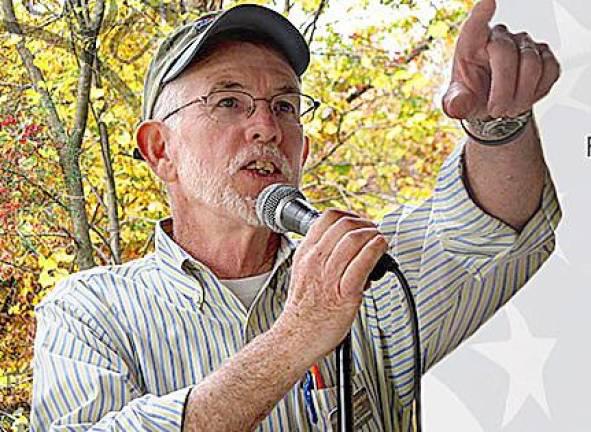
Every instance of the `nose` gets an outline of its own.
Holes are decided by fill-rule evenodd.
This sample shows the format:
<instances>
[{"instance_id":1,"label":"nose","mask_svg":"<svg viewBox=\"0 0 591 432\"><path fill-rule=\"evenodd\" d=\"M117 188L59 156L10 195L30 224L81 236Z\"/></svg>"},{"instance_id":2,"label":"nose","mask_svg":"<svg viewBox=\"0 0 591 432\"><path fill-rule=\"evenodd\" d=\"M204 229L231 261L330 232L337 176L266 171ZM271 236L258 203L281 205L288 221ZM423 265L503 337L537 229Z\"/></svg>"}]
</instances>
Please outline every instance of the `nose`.
<instances>
[{"instance_id":1,"label":"nose","mask_svg":"<svg viewBox=\"0 0 591 432\"><path fill-rule=\"evenodd\" d=\"M254 111L248 120L248 126L246 130L248 141L267 143L270 142L280 143L282 139L282 131L278 121L271 109L270 103L263 99L255 100L255 107Z\"/></svg>"}]
</instances>

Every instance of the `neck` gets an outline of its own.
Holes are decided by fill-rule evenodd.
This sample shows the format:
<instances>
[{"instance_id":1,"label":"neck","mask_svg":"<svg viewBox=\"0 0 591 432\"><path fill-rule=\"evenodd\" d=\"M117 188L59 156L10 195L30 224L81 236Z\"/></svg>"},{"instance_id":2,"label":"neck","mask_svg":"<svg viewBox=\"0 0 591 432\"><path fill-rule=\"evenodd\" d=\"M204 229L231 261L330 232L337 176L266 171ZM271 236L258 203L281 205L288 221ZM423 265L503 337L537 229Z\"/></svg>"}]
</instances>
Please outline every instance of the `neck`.
<instances>
[{"instance_id":1,"label":"neck","mask_svg":"<svg viewBox=\"0 0 591 432\"><path fill-rule=\"evenodd\" d=\"M189 209L176 209L172 205L173 229L173 240L194 258L206 265L221 279L233 279L257 275L270 271L273 266L275 257L280 244L280 236L266 228L251 226L236 218L232 218L208 208L200 206L195 206Z\"/></svg>"}]
</instances>

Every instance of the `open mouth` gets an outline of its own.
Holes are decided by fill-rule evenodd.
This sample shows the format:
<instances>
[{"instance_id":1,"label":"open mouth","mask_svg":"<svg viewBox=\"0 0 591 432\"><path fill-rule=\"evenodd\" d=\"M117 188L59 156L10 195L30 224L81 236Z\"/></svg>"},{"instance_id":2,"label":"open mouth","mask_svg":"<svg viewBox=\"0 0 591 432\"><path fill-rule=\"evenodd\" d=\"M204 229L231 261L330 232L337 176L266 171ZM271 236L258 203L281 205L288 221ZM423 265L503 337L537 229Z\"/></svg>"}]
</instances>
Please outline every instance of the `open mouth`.
<instances>
[{"instance_id":1,"label":"open mouth","mask_svg":"<svg viewBox=\"0 0 591 432\"><path fill-rule=\"evenodd\" d=\"M241 168L243 170L247 171L251 173L256 174L263 176L271 176L276 174L280 174L281 172L273 162L266 160L256 160L252 161Z\"/></svg>"}]
</instances>

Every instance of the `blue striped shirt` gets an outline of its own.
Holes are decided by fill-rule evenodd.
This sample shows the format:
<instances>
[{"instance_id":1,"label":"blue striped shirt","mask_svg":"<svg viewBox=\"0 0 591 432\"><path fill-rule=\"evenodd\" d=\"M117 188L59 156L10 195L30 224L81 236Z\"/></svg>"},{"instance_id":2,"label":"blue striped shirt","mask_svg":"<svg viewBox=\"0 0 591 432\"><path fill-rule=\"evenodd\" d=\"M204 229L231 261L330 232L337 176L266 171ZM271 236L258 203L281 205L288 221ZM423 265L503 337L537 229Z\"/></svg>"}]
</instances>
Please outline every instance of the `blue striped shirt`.
<instances>
[{"instance_id":1,"label":"blue striped shirt","mask_svg":"<svg viewBox=\"0 0 591 432\"><path fill-rule=\"evenodd\" d=\"M100 267L75 274L59 284L36 309L38 324L35 344L32 425L36 431L132 431L137 430L180 431L185 403L190 389L258 335L269 329L281 312L286 299L293 251L297 245L284 236L270 279L261 289L249 310L207 267L195 260L169 238L170 220L156 226L155 253L120 266ZM547 173L540 207L520 233L482 211L469 197L462 179L462 144L444 162L432 197L417 207L402 207L388 215L379 224L411 286L418 310L424 371L429 369L468 337L524 285L550 255L555 245L554 231L562 215L550 177ZM389 274L368 289L352 329L353 353L353 393L364 397L355 413L361 431L410 431L413 382L413 360L410 318L397 279ZM310 425L300 382L291 389L259 426L258 431L293 431L330 430L336 401L334 353L318 363L327 387L313 392L319 408L319 424Z\"/></svg>"}]
</instances>

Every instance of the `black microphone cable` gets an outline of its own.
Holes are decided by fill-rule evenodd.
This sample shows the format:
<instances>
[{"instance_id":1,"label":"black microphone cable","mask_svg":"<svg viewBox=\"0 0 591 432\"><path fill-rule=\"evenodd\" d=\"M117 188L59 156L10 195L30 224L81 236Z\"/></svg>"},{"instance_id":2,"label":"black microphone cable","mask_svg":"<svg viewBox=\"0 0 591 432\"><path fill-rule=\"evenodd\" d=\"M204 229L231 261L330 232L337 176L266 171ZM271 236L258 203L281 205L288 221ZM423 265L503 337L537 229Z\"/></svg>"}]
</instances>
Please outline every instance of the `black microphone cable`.
<instances>
[{"instance_id":1,"label":"black microphone cable","mask_svg":"<svg viewBox=\"0 0 591 432\"><path fill-rule=\"evenodd\" d=\"M414 420L413 428L415 432L422 432L421 415L421 388L422 366L418 317L415 301L408 282L396 261L393 258L387 270L395 274L401 285L410 316L411 328L413 340L413 346L414 368L413 372L414 378L413 422Z\"/></svg>"},{"instance_id":2,"label":"black microphone cable","mask_svg":"<svg viewBox=\"0 0 591 432\"><path fill-rule=\"evenodd\" d=\"M257 198L256 209L259 220L275 232L284 233L289 231L305 235L313 223L321 214L309 204L303 194L293 186L281 184L273 184L264 189ZM414 432L422 432L421 417L421 386L422 368L419 327L418 318L415 301L409 285L399 265L389 254L384 254L368 277L369 281L376 281L382 278L386 272L391 272L396 276L401 286L409 312L413 346L414 367L413 376L414 386L412 407L413 411L412 419ZM337 366L339 378L343 371L348 377L349 369L347 365L350 361L350 334L337 352ZM352 429L352 420L349 411L344 419L340 417L342 413L339 410L339 423L341 428ZM350 395L339 393L339 404L351 406ZM342 362L342 370L338 367Z\"/></svg>"}]
</instances>

